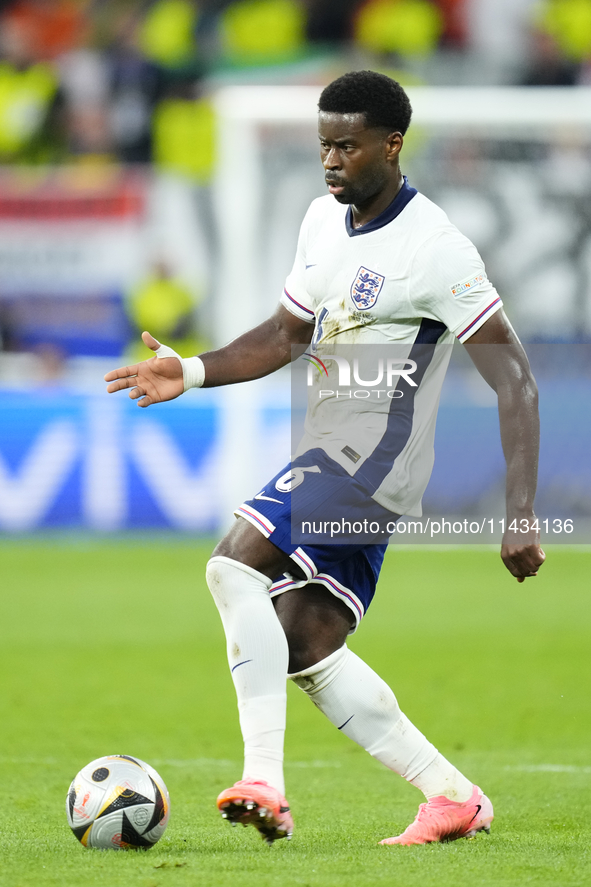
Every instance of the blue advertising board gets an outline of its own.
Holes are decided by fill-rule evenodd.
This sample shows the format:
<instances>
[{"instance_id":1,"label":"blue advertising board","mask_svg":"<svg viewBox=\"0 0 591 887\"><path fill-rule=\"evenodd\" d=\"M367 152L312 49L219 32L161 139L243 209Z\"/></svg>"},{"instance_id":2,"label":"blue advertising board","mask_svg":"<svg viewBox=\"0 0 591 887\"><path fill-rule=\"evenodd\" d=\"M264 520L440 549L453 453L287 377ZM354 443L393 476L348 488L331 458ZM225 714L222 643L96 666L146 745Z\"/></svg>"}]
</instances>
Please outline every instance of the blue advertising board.
<instances>
[{"instance_id":1,"label":"blue advertising board","mask_svg":"<svg viewBox=\"0 0 591 887\"><path fill-rule=\"evenodd\" d=\"M149 528L170 528L208 535L227 525L242 496L251 496L289 460L290 442L289 391L248 400L245 388L232 387L238 397L229 402L222 389L193 392L173 402L143 410L125 396L109 396L99 391L91 396L63 389L0 390L0 532L23 532L55 528L83 528L104 531ZM483 513L492 501L503 504L505 472L495 403L481 404L443 400L439 414L435 445L435 469L424 499L425 514ZM591 395L587 381L570 379L560 383L555 380L541 384L542 439L537 513L555 517L591 517ZM246 419L228 425L228 413L242 402Z\"/></svg>"}]
</instances>

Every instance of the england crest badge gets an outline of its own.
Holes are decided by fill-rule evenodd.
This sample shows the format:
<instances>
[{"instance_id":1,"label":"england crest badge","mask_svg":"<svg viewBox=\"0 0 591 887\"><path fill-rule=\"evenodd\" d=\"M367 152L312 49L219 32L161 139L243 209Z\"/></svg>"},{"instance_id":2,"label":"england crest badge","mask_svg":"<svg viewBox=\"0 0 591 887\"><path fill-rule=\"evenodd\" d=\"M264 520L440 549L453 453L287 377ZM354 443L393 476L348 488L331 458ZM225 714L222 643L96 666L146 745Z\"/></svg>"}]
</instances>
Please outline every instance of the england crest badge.
<instances>
[{"instance_id":1,"label":"england crest badge","mask_svg":"<svg viewBox=\"0 0 591 887\"><path fill-rule=\"evenodd\" d=\"M384 283L385 277L378 274L362 266L358 272L356 278L351 287L351 296L356 307L361 310L368 310L374 306Z\"/></svg>"}]
</instances>

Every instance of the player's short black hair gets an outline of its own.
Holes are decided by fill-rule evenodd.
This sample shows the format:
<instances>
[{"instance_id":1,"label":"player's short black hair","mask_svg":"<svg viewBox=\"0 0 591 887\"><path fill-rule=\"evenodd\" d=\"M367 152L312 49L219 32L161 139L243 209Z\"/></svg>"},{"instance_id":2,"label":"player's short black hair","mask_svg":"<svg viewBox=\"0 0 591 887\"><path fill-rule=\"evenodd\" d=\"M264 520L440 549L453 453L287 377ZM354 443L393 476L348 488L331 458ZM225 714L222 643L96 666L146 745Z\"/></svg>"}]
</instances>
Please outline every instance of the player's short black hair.
<instances>
[{"instance_id":1,"label":"player's short black hair","mask_svg":"<svg viewBox=\"0 0 591 887\"><path fill-rule=\"evenodd\" d=\"M385 75L373 71L363 70L348 73L331 82L321 93L318 106L320 111L339 113L364 113L368 128L384 128L392 132L397 131L404 135L410 123L412 110L407 94L398 82Z\"/></svg>"}]
</instances>

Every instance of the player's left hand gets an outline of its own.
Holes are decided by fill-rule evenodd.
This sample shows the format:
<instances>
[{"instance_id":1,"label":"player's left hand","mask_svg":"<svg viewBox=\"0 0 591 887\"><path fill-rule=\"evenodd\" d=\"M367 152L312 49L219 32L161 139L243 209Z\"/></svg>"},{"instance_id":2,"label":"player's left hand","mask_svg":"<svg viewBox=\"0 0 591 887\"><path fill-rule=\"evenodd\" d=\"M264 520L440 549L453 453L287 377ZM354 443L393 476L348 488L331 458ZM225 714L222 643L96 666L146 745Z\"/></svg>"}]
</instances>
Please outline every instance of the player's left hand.
<instances>
[{"instance_id":1,"label":"player's left hand","mask_svg":"<svg viewBox=\"0 0 591 887\"><path fill-rule=\"evenodd\" d=\"M509 572L521 583L527 578L536 576L540 567L544 563L546 556L540 544L539 532L533 530L523 533L507 530L502 538L501 557ZM535 523L535 515L529 523L530 526Z\"/></svg>"}]
</instances>

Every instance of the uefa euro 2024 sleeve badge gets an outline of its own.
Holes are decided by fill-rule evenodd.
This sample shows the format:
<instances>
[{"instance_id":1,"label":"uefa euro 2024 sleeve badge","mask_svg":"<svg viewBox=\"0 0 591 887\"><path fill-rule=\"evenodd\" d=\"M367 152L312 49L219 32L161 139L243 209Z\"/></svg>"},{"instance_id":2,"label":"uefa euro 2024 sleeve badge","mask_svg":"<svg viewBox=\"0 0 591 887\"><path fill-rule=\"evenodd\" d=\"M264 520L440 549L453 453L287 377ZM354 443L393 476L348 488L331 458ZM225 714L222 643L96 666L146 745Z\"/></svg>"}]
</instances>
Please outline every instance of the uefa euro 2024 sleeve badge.
<instances>
[{"instance_id":1,"label":"uefa euro 2024 sleeve badge","mask_svg":"<svg viewBox=\"0 0 591 887\"><path fill-rule=\"evenodd\" d=\"M361 266L351 287L351 296L356 307L361 310L368 310L374 306L384 283L385 277L378 274Z\"/></svg>"}]
</instances>

